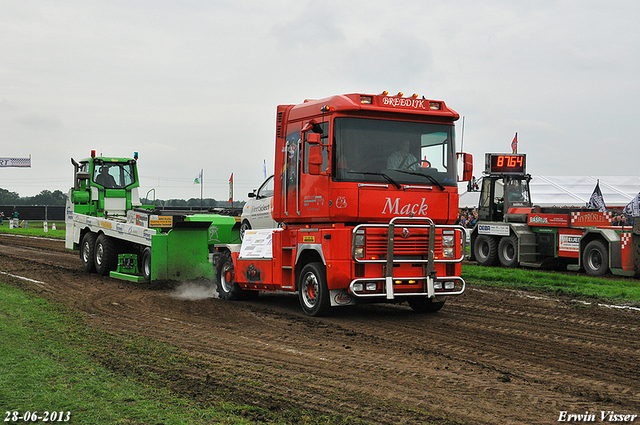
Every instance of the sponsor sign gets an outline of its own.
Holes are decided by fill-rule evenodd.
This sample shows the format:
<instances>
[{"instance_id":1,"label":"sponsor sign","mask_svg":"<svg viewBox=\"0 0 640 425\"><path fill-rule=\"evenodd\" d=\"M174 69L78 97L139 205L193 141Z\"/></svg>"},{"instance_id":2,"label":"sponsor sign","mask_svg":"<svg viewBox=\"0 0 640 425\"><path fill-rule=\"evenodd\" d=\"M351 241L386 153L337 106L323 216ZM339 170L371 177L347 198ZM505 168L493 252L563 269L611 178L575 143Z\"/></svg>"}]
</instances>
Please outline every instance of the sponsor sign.
<instances>
[{"instance_id":1,"label":"sponsor sign","mask_svg":"<svg viewBox=\"0 0 640 425\"><path fill-rule=\"evenodd\" d=\"M563 234L559 234L559 251L570 252L575 252L575 253L579 252L580 243L581 235Z\"/></svg>"},{"instance_id":2,"label":"sponsor sign","mask_svg":"<svg viewBox=\"0 0 640 425\"><path fill-rule=\"evenodd\" d=\"M540 226L563 227L568 227L568 216L564 214L539 214L535 213L533 214L529 214L528 221L529 226Z\"/></svg>"},{"instance_id":3,"label":"sponsor sign","mask_svg":"<svg viewBox=\"0 0 640 425\"><path fill-rule=\"evenodd\" d=\"M571 212L571 225L577 227L583 227L606 226L611 226L612 222L611 217L611 212Z\"/></svg>"},{"instance_id":4,"label":"sponsor sign","mask_svg":"<svg viewBox=\"0 0 640 425\"><path fill-rule=\"evenodd\" d=\"M239 256L241 258L254 258L269 259L273 258L272 249L272 238L273 232L278 230L270 229L259 229L255 230L250 230L246 231L243 239Z\"/></svg>"},{"instance_id":5,"label":"sponsor sign","mask_svg":"<svg viewBox=\"0 0 640 425\"><path fill-rule=\"evenodd\" d=\"M315 243L315 236L303 236L303 243Z\"/></svg>"},{"instance_id":6,"label":"sponsor sign","mask_svg":"<svg viewBox=\"0 0 640 425\"><path fill-rule=\"evenodd\" d=\"M478 234L488 235L509 236L510 232L510 227L507 225L480 224L482 225L478 225Z\"/></svg>"},{"instance_id":7,"label":"sponsor sign","mask_svg":"<svg viewBox=\"0 0 640 425\"><path fill-rule=\"evenodd\" d=\"M168 228L169 228L173 227L173 216L160 216L152 215L149 220L149 227Z\"/></svg>"}]
</instances>

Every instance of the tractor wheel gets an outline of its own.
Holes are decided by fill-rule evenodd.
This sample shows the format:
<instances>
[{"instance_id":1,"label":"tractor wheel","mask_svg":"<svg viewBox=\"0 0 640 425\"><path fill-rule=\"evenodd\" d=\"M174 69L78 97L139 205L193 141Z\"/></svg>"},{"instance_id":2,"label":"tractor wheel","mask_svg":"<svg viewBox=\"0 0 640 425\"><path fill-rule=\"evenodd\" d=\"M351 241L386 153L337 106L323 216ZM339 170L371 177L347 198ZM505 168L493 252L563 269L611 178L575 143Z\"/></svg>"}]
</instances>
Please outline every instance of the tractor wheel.
<instances>
[{"instance_id":1,"label":"tractor wheel","mask_svg":"<svg viewBox=\"0 0 640 425\"><path fill-rule=\"evenodd\" d=\"M484 266L492 266L496 264L497 256L498 253L496 240L493 237L485 235L478 235L475 240L473 247L474 251L474 256L479 265Z\"/></svg>"},{"instance_id":2,"label":"tractor wheel","mask_svg":"<svg viewBox=\"0 0 640 425\"><path fill-rule=\"evenodd\" d=\"M599 276L603 275L608 271L609 265L607 248L603 242L599 240L593 240L587 244L583 254L583 265L586 273L592 276Z\"/></svg>"},{"instance_id":3,"label":"tractor wheel","mask_svg":"<svg viewBox=\"0 0 640 425\"><path fill-rule=\"evenodd\" d=\"M437 302L432 299L425 297L413 297L408 299L409 305L414 312L419 313L433 313L437 312L442 309L445 303L444 301L440 302Z\"/></svg>"},{"instance_id":4,"label":"tractor wheel","mask_svg":"<svg viewBox=\"0 0 640 425\"><path fill-rule=\"evenodd\" d=\"M498 247L498 256L500 264L504 267L512 268L518 265L518 238L514 235L507 237L503 237L500 241Z\"/></svg>"},{"instance_id":5,"label":"tractor wheel","mask_svg":"<svg viewBox=\"0 0 640 425\"><path fill-rule=\"evenodd\" d=\"M243 292L239 285L235 282L234 273L234 268L232 258L230 252L226 251L222 256L219 262L216 271L216 286L219 297L224 300L239 300L243 298L242 295Z\"/></svg>"},{"instance_id":6,"label":"tractor wheel","mask_svg":"<svg viewBox=\"0 0 640 425\"><path fill-rule=\"evenodd\" d=\"M314 262L306 265L301 272L298 281L298 291L300 304L304 312L310 316L321 316L326 314L330 306L330 296L327 284L325 271L322 263Z\"/></svg>"},{"instance_id":7,"label":"tractor wheel","mask_svg":"<svg viewBox=\"0 0 640 425\"><path fill-rule=\"evenodd\" d=\"M150 283L151 279L151 247L146 247L143 251L142 256L141 267L142 274L145 282Z\"/></svg>"},{"instance_id":8,"label":"tractor wheel","mask_svg":"<svg viewBox=\"0 0 640 425\"><path fill-rule=\"evenodd\" d=\"M116 269L118 256L117 245L115 240L101 233L97 238L95 248L95 265L97 273L104 276L108 276L110 272Z\"/></svg>"},{"instance_id":9,"label":"tractor wheel","mask_svg":"<svg viewBox=\"0 0 640 425\"><path fill-rule=\"evenodd\" d=\"M95 262L95 248L97 235L92 232L87 232L82 239L80 251L80 256L84 270L87 272L92 273L96 271Z\"/></svg>"}]
</instances>

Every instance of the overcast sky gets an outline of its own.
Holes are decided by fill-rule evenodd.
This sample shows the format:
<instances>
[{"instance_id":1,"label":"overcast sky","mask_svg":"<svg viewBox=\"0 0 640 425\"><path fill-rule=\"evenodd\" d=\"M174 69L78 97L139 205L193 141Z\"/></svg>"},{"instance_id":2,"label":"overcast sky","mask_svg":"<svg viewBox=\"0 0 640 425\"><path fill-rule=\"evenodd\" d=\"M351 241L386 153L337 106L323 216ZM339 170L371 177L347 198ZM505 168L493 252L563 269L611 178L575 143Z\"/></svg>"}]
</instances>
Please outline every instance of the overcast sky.
<instances>
[{"instance_id":1,"label":"overcast sky","mask_svg":"<svg viewBox=\"0 0 640 425\"><path fill-rule=\"evenodd\" d=\"M343 93L414 93L441 100L464 116L464 150L474 155L476 176L481 175L485 152L509 152L514 133L518 132L519 153L528 153L528 171L534 175L638 175L640 48L640 3L636 0L598 1L413 1L347 0L299 1L278 0L264 1L219 0L211 1L71 1L0 1L0 157L32 157L32 168L0 168L0 187L30 197L45 189L67 191L72 182L71 156L77 160L89 156L91 148L107 156L130 156L139 151L140 195L155 187L157 198L199 198L201 189L192 180L204 169L204 197L227 200L229 176L234 173L236 200L247 200L247 193L262 182L264 159L269 173L273 173L276 106ZM457 125L458 147L462 139L462 118Z\"/></svg>"}]
</instances>

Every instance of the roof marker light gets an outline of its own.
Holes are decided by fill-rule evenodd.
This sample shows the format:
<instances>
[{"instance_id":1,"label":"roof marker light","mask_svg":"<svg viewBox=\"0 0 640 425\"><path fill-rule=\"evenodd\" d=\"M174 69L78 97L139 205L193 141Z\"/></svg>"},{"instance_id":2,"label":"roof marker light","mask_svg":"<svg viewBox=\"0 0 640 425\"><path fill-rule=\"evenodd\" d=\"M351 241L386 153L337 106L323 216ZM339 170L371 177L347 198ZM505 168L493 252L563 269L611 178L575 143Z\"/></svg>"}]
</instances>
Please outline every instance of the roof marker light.
<instances>
[{"instance_id":1,"label":"roof marker light","mask_svg":"<svg viewBox=\"0 0 640 425\"><path fill-rule=\"evenodd\" d=\"M335 111L335 107L327 105L326 105L321 108L321 112L330 112Z\"/></svg>"},{"instance_id":2,"label":"roof marker light","mask_svg":"<svg viewBox=\"0 0 640 425\"><path fill-rule=\"evenodd\" d=\"M405 94L403 92L399 92L397 95L399 97L401 97Z\"/></svg>"},{"instance_id":3,"label":"roof marker light","mask_svg":"<svg viewBox=\"0 0 640 425\"><path fill-rule=\"evenodd\" d=\"M417 97L418 99L418 94L416 93L415 92L412 96L412 98L416 99Z\"/></svg>"},{"instance_id":4,"label":"roof marker light","mask_svg":"<svg viewBox=\"0 0 640 425\"><path fill-rule=\"evenodd\" d=\"M95 150L91 150L91 158L95 158L96 155L96 151Z\"/></svg>"},{"instance_id":5,"label":"roof marker light","mask_svg":"<svg viewBox=\"0 0 640 425\"><path fill-rule=\"evenodd\" d=\"M382 96L387 96L388 94L388 90L387 92L386 90L381 93Z\"/></svg>"}]
</instances>

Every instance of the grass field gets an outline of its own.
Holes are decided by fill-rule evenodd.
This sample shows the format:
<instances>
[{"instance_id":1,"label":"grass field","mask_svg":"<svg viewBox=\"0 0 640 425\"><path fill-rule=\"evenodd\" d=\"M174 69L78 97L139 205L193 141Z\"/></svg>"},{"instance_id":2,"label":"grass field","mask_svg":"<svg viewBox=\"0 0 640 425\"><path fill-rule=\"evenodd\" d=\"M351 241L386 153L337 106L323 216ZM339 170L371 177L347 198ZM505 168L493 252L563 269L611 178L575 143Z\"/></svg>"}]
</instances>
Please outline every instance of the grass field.
<instances>
[{"instance_id":1,"label":"grass field","mask_svg":"<svg viewBox=\"0 0 640 425\"><path fill-rule=\"evenodd\" d=\"M56 238L64 239L66 226L64 221L60 222L58 221L53 221L47 222L47 232L44 231L43 221L27 221L27 228L19 227L10 229L9 221L5 219L0 227L0 233L8 233L33 236ZM55 224L56 230L52 229Z\"/></svg>"},{"instance_id":2,"label":"grass field","mask_svg":"<svg viewBox=\"0 0 640 425\"><path fill-rule=\"evenodd\" d=\"M196 362L176 347L139 336L118 336L86 326L78 313L3 283L0 276L0 371L0 402L3 423L24 423L33 422L25 419L11 421L13 412L22 417L27 411L42 416L49 411L70 419L67 423L92 425L115 424L242 424L264 423L285 424L359 424L358 419L334 418L296 410L273 412L256 407L226 402L223 394L212 393L211 402L175 396L164 382L159 382L153 370L169 369L177 362ZM117 373L106 365L119 365Z\"/></svg>"}]
</instances>

